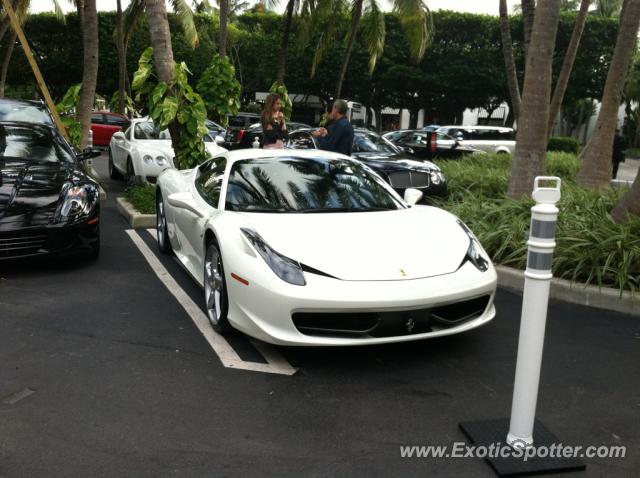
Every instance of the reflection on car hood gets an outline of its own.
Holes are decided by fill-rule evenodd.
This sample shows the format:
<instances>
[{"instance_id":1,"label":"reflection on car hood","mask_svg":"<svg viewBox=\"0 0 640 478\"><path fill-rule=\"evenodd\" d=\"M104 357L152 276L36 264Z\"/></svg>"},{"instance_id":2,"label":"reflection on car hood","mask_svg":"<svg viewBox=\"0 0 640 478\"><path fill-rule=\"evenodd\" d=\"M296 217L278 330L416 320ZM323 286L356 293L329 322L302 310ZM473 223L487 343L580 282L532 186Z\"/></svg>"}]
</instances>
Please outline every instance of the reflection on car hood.
<instances>
[{"instance_id":1,"label":"reflection on car hood","mask_svg":"<svg viewBox=\"0 0 640 478\"><path fill-rule=\"evenodd\" d=\"M425 206L415 206L408 209L391 211L350 213L287 214L241 213L248 226L253 228L277 251L308 266L343 280L404 280L428 277L455 272L461 264L469 245L469 237L456 222L456 218L443 210Z\"/></svg>"},{"instance_id":2,"label":"reflection on car hood","mask_svg":"<svg viewBox=\"0 0 640 478\"><path fill-rule=\"evenodd\" d=\"M39 162L5 157L0 159L0 230L46 226L51 222L57 208L62 186L69 181L80 182L89 180L84 174L76 169L74 164L68 163Z\"/></svg>"}]
</instances>

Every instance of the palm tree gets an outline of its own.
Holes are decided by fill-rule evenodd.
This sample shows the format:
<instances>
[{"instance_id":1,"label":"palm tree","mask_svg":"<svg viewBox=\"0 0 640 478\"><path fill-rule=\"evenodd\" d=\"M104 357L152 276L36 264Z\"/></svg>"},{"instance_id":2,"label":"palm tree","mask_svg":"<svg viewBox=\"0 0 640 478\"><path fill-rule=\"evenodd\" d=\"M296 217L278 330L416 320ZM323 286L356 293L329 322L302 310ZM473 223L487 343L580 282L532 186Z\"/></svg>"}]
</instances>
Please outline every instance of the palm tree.
<instances>
[{"instance_id":1,"label":"palm tree","mask_svg":"<svg viewBox=\"0 0 640 478\"><path fill-rule=\"evenodd\" d=\"M155 71L159 81L169 84L174 80L175 68L172 48L171 37L166 9L165 0L146 0L146 4L145 8L147 13L151 43L153 49L154 63ZM169 125L170 134L174 151L179 151L179 130L172 125Z\"/></svg>"},{"instance_id":2,"label":"palm tree","mask_svg":"<svg viewBox=\"0 0 640 478\"><path fill-rule=\"evenodd\" d=\"M98 33L98 20L96 4L96 0L77 0L77 4L78 8L81 13L81 25L83 41L83 72L82 85L78 107L76 114L77 118L81 125L80 149L84 149L87 145L91 123L91 115L95 99L95 94L97 81L98 69L99 40Z\"/></svg>"},{"instance_id":3,"label":"palm tree","mask_svg":"<svg viewBox=\"0 0 640 478\"><path fill-rule=\"evenodd\" d=\"M283 31L281 40L281 44L278 56L278 60L276 78L277 82L284 84L286 68L286 63L292 22L294 13L297 11L300 5L300 0L288 0L285 10L284 19Z\"/></svg>"},{"instance_id":4,"label":"palm tree","mask_svg":"<svg viewBox=\"0 0 640 478\"><path fill-rule=\"evenodd\" d=\"M145 9L147 0L132 0L122 14L122 20L117 20L116 27L114 34L114 40L116 44L118 53L119 75L119 108L124 109L124 101L126 93L131 96L129 77L127 70L126 60L129 43L139 23L141 16ZM197 45L199 40L194 18L193 11L186 0L171 0L170 4L179 21L180 26L188 43L193 47ZM121 0L117 0L119 10Z\"/></svg>"},{"instance_id":5,"label":"palm tree","mask_svg":"<svg viewBox=\"0 0 640 478\"><path fill-rule=\"evenodd\" d=\"M500 0L499 5L500 28L503 54L508 88L510 96L514 119L518 121L521 105L521 98L513 49L511 34L511 29L508 14L506 0Z\"/></svg>"},{"instance_id":6,"label":"palm tree","mask_svg":"<svg viewBox=\"0 0 640 478\"><path fill-rule=\"evenodd\" d=\"M357 35L363 19L362 32L363 38L370 56L369 67L370 75L374 70L377 62L383 54L386 33L385 28L384 14L380 8L377 0L351 0L351 23L349 28L347 44L338 77L335 92L335 99L341 96L343 84ZM434 30L431 12L423 0L392 0L393 10L398 15L409 45L411 57L414 62L420 61L424 55L433 38ZM314 63L312 74L321 58L320 54L326 45L319 45ZM332 4L338 8L341 2L333 0Z\"/></svg>"},{"instance_id":7,"label":"palm tree","mask_svg":"<svg viewBox=\"0 0 640 478\"><path fill-rule=\"evenodd\" d=\"M561 69L553 94L551 102L549 116L548 135L550 136L560 111L561 107L568 84L586 22L591 0L581 0L580 7L569 44L567 48Z\"/></svg>"},{"instance_id":8,"label":"palm tree","mask_svg":"<svg viewBox=\"0 0 640 478\"><path fill-rule=\"evenodd\" d=\"M546 171L547 136L551 90L553 56L558 27L560 8L560 0L537 0L536 13L531 36L530 50L537 53L527 56L521 109L517 137L517 143L507 196L516 199L531 193L534 179Z\"/></svg>"},{"instance_id":9,"label":"palm tree","mask_svg":"<svg viewBox=\"0 0 640 478\"><path fill-rule=\"evenodd\" d=\"M626 221L629 215L640 216L640 174L638 174L635 179L630 190L625 194L613 210L611 214L613 218L616 222L622 222Z\"/></svg>"},{"instance_id":10,"label":"palm tree","mask_svg":"<svg viewBox=\"0 0 640 478\"><path fill-rule=\"evenodd\" d=\"M622 92L637 38L637 34L640 23L640 0L625 0L623 9L620 15L620 24L615 48L609 69L601 102L601 106L594 134L582 154L583 164L577 176L579 184L593 188L609 188L612 168L611 160L614 135L617 124L617 116L622 97Z\"/></svg>"}]
</instances>

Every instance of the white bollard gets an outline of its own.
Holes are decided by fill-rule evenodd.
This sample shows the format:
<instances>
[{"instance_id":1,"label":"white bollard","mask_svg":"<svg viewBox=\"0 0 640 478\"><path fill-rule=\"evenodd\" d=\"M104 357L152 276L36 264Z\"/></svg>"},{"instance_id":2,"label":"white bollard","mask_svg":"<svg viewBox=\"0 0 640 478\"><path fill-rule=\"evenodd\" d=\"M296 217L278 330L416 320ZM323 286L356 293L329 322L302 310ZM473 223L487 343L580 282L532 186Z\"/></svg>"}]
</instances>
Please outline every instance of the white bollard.
<instances>
[{"instance_id":1,"label":"white bollard","mask_svg":"<svg viewBox=\"0 0 640 478\"><path fill-rule=\"evenodd\" d=\"M506 441L512 448L524 448L533 446L533 434L545 330L550 284L552 277L552 259L555 246L555 230L558 212L556 204L560 199L560 177L536 177L532 196L537 204L531 208L532 214L530 236L528 242L528 255L525 279L513 397L509 430ZM555 182L555 187L540 187L540 181Z\"/></svg>"}]
</instances>

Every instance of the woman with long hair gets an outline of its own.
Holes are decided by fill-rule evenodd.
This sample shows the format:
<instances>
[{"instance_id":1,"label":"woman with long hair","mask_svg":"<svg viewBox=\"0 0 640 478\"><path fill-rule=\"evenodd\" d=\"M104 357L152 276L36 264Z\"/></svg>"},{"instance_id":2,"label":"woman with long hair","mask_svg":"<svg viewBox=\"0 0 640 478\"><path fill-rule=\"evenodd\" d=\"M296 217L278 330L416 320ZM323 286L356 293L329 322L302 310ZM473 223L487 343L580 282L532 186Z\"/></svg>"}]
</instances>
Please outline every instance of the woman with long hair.
<instances>
[{"instance_id":1,"label":"woman with long hair","mask_svg":"<svg viewBox=\"0 0 640 478\"><path fill-rule=\"evenodd\" d=\"M263 148L268 149L279 149L284 148L284 142L288 137L287 127L284 115L282 111L282 99L277 93L270 93L266 99L264 108L261 115L261 121L263 132Z\"/></svg>"}]
</instances>

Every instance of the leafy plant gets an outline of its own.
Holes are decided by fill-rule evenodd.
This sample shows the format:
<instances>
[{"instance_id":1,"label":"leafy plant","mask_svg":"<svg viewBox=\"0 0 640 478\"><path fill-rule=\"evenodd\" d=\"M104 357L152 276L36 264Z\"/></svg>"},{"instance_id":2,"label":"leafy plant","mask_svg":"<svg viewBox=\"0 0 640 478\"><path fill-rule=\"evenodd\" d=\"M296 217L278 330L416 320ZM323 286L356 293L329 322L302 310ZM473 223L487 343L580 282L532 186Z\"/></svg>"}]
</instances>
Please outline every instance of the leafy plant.
<instances>
[{"instance_id":1,"label":"leafy plant","mask_svg":"<svg viewBox=\"0 0 640 478\"><path fill-rule=\"evenodd\" d=\"M548 151L563 152L575 154L579 153L581 148L581 144L576 138L570 137L552 137L549 139L548 148L547 146Z\"/></svg>"},{"instance_id":2,"label":"leafy plant","mask_svg":"<svg viewBox=\"0 0 640 478\"><path fill-rule=\"evenodd\" d=\"M111 98L109 102L109 108L113 111L117 111L119 106L119 99L120 93L119 91L115 91ZM124 104L127 111L131 112L135 112L136 110L135 104L133 99L125 92Z\"/></svg>"},{"instance_id":3,"label":"leafy plant","mask_svg":"<svg viewBox=\"0 0 640 478\"><path fill-rule=\"evenodd\" d=\"M174 79L171 83L159 82L156 75L153 60L153 50L150 46L143 53L139 61L139 67L134 76L132 84L133 90L137 92L136 101L140 101L145 98L148 106L149 114L157 128L161 130L169 128L172 136L177 162L176 166L180 169L192 168L209 158L203 138L208 132L205 122L207 118L205 105L200 95L196 93L188 83L188 76L190 72L184 62L175 65ZM178 135L177 142L173 135Z\"/></svg>"},{"instance_id":4,"label":"leafy plant","mask_svg":"<svg viewBox=\"0 0 640 478\"><path fill-rule=\"evenodd\" d=\"M241 85L235 77L235 68L231 63L227 57L222 57L218 54L214 55L210 64L203 73L197 85L197 89L204 100L209 117L211 119L226 127L228 122L228 116L237 114L240 107L240 101Z\"/></svg>"},{"instance_id":5,"label":"leafy plant","mask_svg":"<svg viewBox=\"0 0 640 478\"><path fill-rule=\"evenodd\" d=\"M126 189L124 194L126 199L142 214L155 214L156 205L155 204L156 194L155 187L149 184L134 185Z\"/></svg>"},{"instance_id":6,"label":"leafy plant","mask_svg":"<svg viewBox=\"0 0 640 478\"><path fill-rule=\"evenodd\" d=\"M68 134L70 143L74 146L79 147L82 133L82 128L81 124L76 117L76 111L79 103L80 97L81 84L77 84L70 87L56 107L61 117L62 122L66 129Z\"/></svg>"},{"instance_id":7,"label":"leafy plant","mask_svg":"<svg viewBox=\"0 0 640 478\"><path fill-rule=\"evenodd\" d=\"M289 96L286 86L282 83L275 81L271 86L269 92L278 94L282 101L282 110L284 114L287 121L290 120L292 112L292 101Z\"/></svg>"},{"instance_id":8,"label":"leafy plant","mask_svg":"<svg viewBox=\"0 0 640 478\"><path fill-rule=\"evenodd\" d=\"M560 176L563 181L556 237L557 246L554 253L553 268L554 275L568 280L623 290L636 291L640 288L640 219L634 218L622 224L613 221L609 214L626 190L618 189L604 192L587 190L577 185L574 180L581 162L573 155L564 153L549 153L548 174ZM442 162L441 167L448 181L450 194L446 200L437 200L437 204L460 217L473 230L495 263L522 269L526 266L527 241L530 224L532 200L527 198L516 201L505 198L511 158L505 155L474 155L458 161Z\"/></svg>"}]
</instances>

